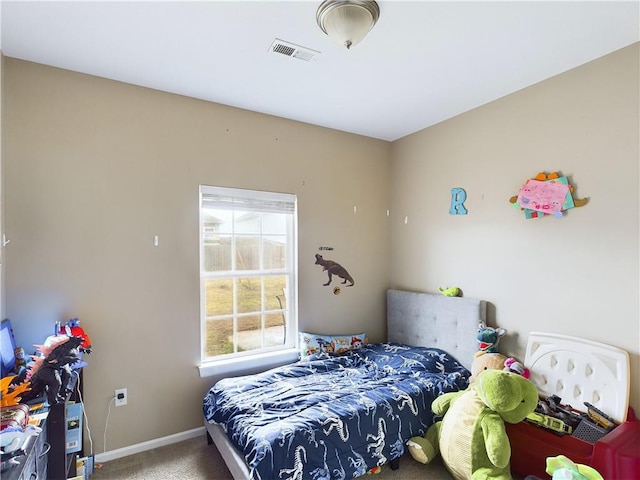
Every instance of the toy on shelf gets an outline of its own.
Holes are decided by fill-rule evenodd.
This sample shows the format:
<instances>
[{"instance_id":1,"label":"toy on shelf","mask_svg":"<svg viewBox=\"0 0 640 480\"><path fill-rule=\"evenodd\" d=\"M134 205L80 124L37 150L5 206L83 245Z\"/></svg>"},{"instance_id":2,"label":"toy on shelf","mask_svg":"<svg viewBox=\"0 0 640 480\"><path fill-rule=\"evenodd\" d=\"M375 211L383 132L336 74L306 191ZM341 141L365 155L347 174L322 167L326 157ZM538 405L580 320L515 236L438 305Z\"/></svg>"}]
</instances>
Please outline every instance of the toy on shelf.
<instances>
[{"instance_id":1,"label":"toy on shelf","mask_svg":"<svg viewBox=\"0 0 640 480\"><path fill-rule=\"evenodd\" d=\"M80 344L85 340L80 337L70 337L62 335L51 341L49 346L39 345L37 347L44 358L34 356L34 362L27 375L30 390L23 395L22 400L26 402L37 398L46 392L50 405L64 402L69 391L67 387L71 378L71 365L79 361L80 357Z\"/></svg>"},{"instance_id":2,"label":"toy on shelf","mask_svg":"<svg viewBox=\"0 0 640 480\"><path fill-rule=\"evenodd\" d=\"M489 370L481 371L476 380L467 390L443 394L433 402L432 409L436 415L444 415L441 421L436 422L429 428L425 437L412 437L407 444L412 457L422 463L428 464L440 453L446 467L456 480L469 480L473 478L490 478L496 480L511 480L509 464L511 453L510 444L503 423L519 423L530 413L534 411L538 397L537 389L530 381L519 375L501 370Z\"/></svg>"},{"instance_id":3,"label":"toy on shelf","mask_svg":"<svg viewBox=\"0 0 640 480\"><path fill-rule=\"evenodd\" d=\"M46 394L51 405L63 402L69 392L68 387L73 369L79 368L87 364L81 360L84 353L91 354L92 345L89 336L81 327L78 319L74 318L63 324L57 322L55 326L55 335L47 337L43 345L35 345L41 355L32 356L34 361L26 373L26 381L30 390L22 395L22 401L27 402Z\"/></svg>"},{"instance_id":4,"label":"toy on shelf","mask_svg":"<svg viewBox=\"0 0 640 480\"><path fill-rule=\"evenodd\" d=\"M82 338L84 340L80 345L81 352L89 354L91 353L92 346L91 341L88 335L80 325L80 322L78 318L74 318L63 324L56 323L55 332L55 336L62 335L73 336Z\"/></svg>"},{"instance_id":5,"label":"toy on shelf","mask_svg":"<svg viewBox=\"0 0 640 480\"><path fill-rule=\"evenodd\" d=\"M0 406L5 407L17 405L21 400L21 395L29 389L29 385L20 382L18 375L12 375L0 379Z\"/></svg>"},{"instance_id":6,"label":"toy on shelf","mask_svg":"<svg viewBox=\"0 0 640 480\"><path fill-rule=\"evenodd\" d=\"M505 328L495 328L487 326L482 322L481 322L478 327L477 339L479 344L479 350L488 353L497 353L497 347L500 340L506 333Z\"/></svg>"},{"instance_id":7,"label":"toy on shelf","mask_svg":"<svg viewBox=\"0 0 640 480\"><path fill-rule=\"evenodd\" d=\"M14 350L15 363L14 367L14 371L16 374L20 374L22 370L27 367L27 361L25 352L22 347L16 347Z\"/></svg>"}]
</instances>

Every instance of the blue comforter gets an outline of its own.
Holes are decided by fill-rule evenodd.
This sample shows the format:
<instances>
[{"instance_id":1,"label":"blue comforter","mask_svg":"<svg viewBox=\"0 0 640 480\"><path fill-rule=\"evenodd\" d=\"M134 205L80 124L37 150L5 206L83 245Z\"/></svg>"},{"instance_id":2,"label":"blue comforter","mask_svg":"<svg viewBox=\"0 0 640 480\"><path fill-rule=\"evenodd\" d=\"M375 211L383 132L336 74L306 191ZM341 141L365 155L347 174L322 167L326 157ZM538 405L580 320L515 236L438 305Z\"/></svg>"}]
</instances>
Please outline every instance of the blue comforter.
<instances>
[{"instance_id":1,"label":"blue comforter","mask_svg":"<svg viewBox=\"0 0 640 480\"><path fill-rule=\"evenodd\" d=\"M245 457L253 480L292 479L342 479L355 477L404 454L406 441L413 436L423 435L432 422L431 401L442 393L467 388L469 371L443 350L389 343L367 345L346 355L329 357L325 354L259 374L221 380L212 387L204 399L204 414L207 422L220 424L234 445Z\"/></svg>"}]
</instances>

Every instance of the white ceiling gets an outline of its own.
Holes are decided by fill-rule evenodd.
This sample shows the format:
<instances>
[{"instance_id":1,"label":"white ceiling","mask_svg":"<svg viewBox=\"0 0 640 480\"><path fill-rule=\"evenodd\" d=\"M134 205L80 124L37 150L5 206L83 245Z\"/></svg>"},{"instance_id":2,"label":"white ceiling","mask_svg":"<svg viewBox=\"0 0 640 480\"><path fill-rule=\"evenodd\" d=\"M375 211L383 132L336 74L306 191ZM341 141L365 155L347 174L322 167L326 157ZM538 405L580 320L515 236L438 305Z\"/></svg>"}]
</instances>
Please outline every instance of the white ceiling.
<instances>
[{"instance_id":1,"label":"white ceiling","mask_svg":"<svg viewBox=\"0 0 640 480\"><path fill-rule=\"evenodd\" d=\"M639 1L471 1L379 1L380 20L363 42L348 51L336 45L317 27L315 13L320 1L176 1L164 2L34 1L1 1L1 47L4 55L165 91L385 140L395 140L639 41L640 37ZM276 38L322 52L309 62L270 52L270 46Z\"/></svg>"}]
</instances>

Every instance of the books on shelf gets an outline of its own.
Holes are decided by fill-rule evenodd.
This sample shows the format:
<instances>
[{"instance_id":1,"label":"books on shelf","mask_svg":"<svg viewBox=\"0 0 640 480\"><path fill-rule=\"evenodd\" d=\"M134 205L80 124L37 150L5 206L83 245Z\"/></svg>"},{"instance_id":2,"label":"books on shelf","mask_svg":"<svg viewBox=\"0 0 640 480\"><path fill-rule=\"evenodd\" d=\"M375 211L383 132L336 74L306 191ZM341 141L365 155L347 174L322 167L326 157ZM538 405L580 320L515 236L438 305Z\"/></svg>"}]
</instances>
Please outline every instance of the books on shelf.
<instances>
[{"instance_id":1,"label":"books on shelf","mask_svg":"<svg viewBox=\"0 0 640 480\"><path fill-rule=\"evenodd\" d=\"M82 403L68 402L66 405L66 450L67 454L77 452L82 449L82 425L83 407Z\"/></svg>"}]
</instances>

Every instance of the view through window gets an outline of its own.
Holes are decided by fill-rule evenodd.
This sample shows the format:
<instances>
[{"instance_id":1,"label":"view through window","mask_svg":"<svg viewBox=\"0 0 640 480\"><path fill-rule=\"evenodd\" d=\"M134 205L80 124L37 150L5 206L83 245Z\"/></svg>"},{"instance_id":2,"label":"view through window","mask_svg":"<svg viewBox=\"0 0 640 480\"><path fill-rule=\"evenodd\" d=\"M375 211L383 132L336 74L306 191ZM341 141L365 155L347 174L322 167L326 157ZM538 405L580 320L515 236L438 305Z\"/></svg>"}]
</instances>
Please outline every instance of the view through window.
<instances>
[{"instance_id":1,"label":"view through window","mask_svg":"<svg viewBox=\"0 0 640 480\"><path fill-rule=\"evenodd\" d=\"M294 303L296 283L296 195L206 186L200 186L200 256L202 347L202 358L204 362L235 356L244 356L293 347L297 335Z\"/></svg>"}]
</instances>

